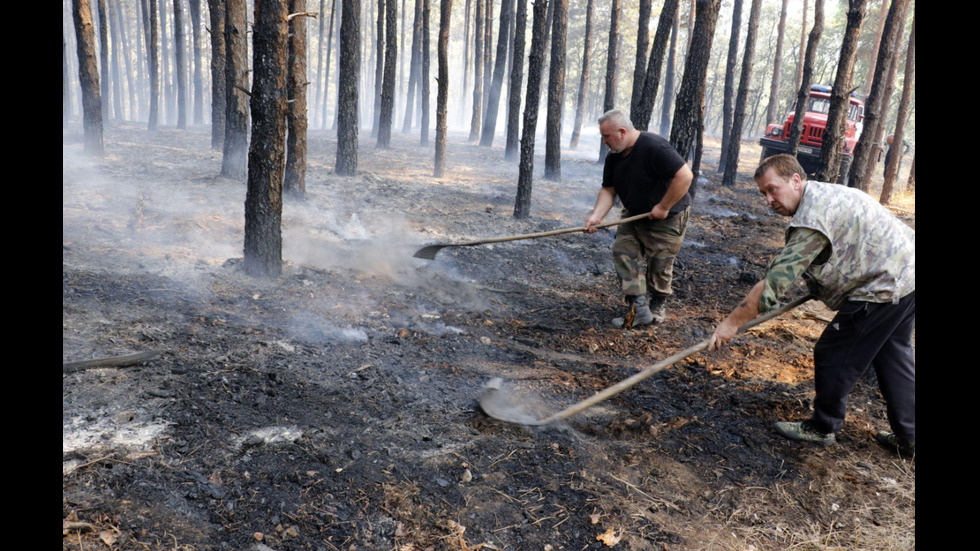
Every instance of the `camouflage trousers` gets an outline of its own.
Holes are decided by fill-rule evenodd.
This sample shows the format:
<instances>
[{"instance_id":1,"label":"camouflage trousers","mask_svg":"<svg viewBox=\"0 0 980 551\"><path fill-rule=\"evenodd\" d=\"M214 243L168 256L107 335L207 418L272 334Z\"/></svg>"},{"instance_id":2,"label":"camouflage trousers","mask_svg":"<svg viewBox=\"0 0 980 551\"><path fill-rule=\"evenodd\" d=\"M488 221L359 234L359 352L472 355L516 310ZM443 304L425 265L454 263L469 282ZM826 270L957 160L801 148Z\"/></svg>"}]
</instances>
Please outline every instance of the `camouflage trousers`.
<instances>
[{"instance_id":1,"label":"camouflage trousers","mask_svg":"<svg viewBox=\"0 0 980 551\"><path fill-rule=\"evenodd\" d=\"M653 295L665 296L672 294L671 285L674 260L682 245L691 209L687 209L665 220L652 220L646 219L619 225L613 247L613 262L625 295L642 295L648 292ZM626 217L630 214L624 209L621 216ZM644 278L643 263L647 264Z\"/></svg>"}]
</instances>

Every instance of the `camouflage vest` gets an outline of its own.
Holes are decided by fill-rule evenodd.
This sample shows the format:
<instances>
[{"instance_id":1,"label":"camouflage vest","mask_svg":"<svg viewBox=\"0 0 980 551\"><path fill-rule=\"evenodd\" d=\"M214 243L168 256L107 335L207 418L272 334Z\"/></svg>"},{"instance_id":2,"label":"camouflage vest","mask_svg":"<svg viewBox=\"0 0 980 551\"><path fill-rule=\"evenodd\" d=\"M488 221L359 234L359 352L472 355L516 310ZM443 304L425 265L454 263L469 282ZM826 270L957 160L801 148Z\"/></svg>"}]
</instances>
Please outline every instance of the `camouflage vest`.
<instances>
[{"instance_id":1,"label":"camouflage vest","mask_svg":"<svg viewBox=\"0 0 980 551\"><path fill-rule=\"evenodd\" d=\"M915 289L915 232L863 191L838 185L807 180L797 211L788 226L809 228L821 233L829 239L832 249L829 259L821 265L812 264L804 275L817 297L833 310L839 309L846 300L877 302L897 302Z\"/></svg>"}]
</instances>

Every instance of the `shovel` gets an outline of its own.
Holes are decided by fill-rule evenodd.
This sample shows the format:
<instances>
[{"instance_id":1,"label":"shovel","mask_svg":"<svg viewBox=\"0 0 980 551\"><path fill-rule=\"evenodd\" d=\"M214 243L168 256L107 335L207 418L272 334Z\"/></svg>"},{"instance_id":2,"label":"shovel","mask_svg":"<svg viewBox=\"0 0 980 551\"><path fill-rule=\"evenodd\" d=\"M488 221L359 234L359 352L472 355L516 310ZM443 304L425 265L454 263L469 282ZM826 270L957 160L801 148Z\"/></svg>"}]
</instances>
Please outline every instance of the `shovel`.
<instances>
[{"instance_id":1,"label":"shovel","mask_svg":"<svg viewBox=\"0 0 980 551\"><path fill-rule=\"evenodd\" d=\"M447 247L462 246L472 246L492 243L531 239L575 232L581 232L586 229L583 227L576 227L522 235L502 237L459 243L445 243L428 245L418 250L413 256L422 259L433 260L438 252L443 248ZM593 227L598 229L648 218L649 213L645 213L630 217L599 224Z\"/></svg>"},{"instance_id":2,"label":"shovel","mask_svg":"<svg viewBox=\"0 0 980 551\"><path fill-rule=\"evenodd\" d=\"M488 416L507 422L532 426L546 425L569 417L595 405L627 389L660 371L706 348L710 338L673 355L594 395L548 417L541 419L537 419L515 407L501 391L502 379L497 377L489 381L479 400L480 407ZM813 297L808 295L797 299L779 308L742 325L735 334L740 334L755 326L770 320L799 306Z\"/></svg>"}]
</instances>

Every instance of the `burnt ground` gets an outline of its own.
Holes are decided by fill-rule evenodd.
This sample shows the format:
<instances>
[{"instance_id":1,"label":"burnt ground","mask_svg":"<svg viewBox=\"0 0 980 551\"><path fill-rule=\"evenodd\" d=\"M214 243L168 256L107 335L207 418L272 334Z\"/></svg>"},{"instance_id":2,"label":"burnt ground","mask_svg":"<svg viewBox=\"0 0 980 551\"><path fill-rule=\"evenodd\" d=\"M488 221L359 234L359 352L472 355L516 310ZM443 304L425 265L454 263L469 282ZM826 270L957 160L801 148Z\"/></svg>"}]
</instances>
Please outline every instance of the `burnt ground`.
<instances>
[{"instance_id":1,"label":"burnt ground","mask_svg":"<svg viewBox=\"0 0 980 551\"><path fill-rule=\"evenodd\" d=\"M82 158L80 127L63 132L63 355L65 362L151 351L160 356L137 365L83 369L63 374L63 549L276 550L670 549L911 549L915 547L915 464L878 447L872 434L888 424L872 373L853 392L846 427L831 448L794 444L773 433L774 420L806 418L812 397L812 344L833 314L814 302L753 330L724 351L696 354L563 423L535 428L498 421L482 413L477 402L487 380L502 377L509 397L537 416L555 412L704 339L751 286L780 245L785 220L768 211L747 174L759 152L747 143L743 177L733 189L723 188L714 168L718 145L711 141L665 324L626 332L608 326L622 308L609 253L612 231L442 250L432 262L411 257L423 245L581 226L594 200L601 172L586 139L578 152L566 152L561 183L542 180L543 158L537 158L531 219L512 219L518 168L503 159L502 145L484 149L451 135L446 178L431 178L431 147L420 147L414 137L395 135L392 150L379 151L363 134L358 177L333 176L334 144L327 132L312 132L306 201L286 200L283 217L285 273L276 281L254 280L241 272L245 184L219 178L221 155L210 149L207 129L145 131L141 126L115 125L106 129L106 159L95 162Z\"/></svg>"}]
</instances>

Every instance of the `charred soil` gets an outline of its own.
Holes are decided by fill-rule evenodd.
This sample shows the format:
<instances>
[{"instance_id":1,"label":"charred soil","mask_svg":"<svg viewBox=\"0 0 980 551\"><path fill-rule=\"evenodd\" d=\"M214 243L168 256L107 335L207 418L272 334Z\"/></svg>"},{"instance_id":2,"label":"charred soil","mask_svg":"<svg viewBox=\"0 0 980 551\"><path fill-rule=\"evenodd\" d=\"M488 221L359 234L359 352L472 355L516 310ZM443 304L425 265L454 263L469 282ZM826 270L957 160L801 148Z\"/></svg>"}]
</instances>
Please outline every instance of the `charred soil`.
<instances>
[{"instance_id":1,"label":"charred soil","mask_svg":"<svg viewBox=\"0 0 980 551\"><path fill-rule=\"evenodd\" d=\"M889 425L872 373L852 393L846 426L830 449L792 443L773 433L773 421L807 418L812 396L812 346L833 313L813 301L736 339L729 350L695 355L600 404L555 426L531 427L501 422L480 412L477 400L486 381L500 376L517 403L536 415L556 412L710 336L711 330L750 288L781 244L785 220L770 212L745 174L732 189L721 186L709 147L664 324L625 332L608 324L623 308L610 256L613 231L442 250L433 261L411 257L421 246L582 226L595 198L602 170L589 152L566 152L560 182L543 180L538 157L530 219L512 218L518 168L497 147L483 148L451 135L446 178L432 178L432 151L409 136L395 136L390 150L379 150L363 135L358 176L345 178L332 174L335 143L328 133L311 132L306 196L286 199L283 213L284 273L275 281L251 279L241 271L245 183L219 178L221 154L210 149L207 129L146 131L133 125L106 128L106 158L94 161L81 155L81 128L69 127L63 135L63 355L66 362L152 351L158 356L135 365L81 369L63 374L63 549L277 550L671 549L912 549L915 545L915 460L902 459L875 444L874 432Z\"/></svg>"}]
</instances>

